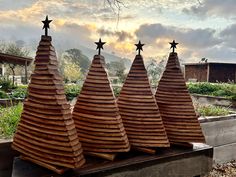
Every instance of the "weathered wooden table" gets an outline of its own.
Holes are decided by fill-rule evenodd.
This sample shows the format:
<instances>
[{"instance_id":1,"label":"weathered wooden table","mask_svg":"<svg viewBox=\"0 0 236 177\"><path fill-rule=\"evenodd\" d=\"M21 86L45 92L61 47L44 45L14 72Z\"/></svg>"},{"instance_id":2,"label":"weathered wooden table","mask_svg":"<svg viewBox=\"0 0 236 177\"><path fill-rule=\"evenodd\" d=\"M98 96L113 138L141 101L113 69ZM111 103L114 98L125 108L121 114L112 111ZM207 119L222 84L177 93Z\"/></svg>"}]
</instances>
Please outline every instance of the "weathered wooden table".
<instances>
[{"instance_id":1,"label":"weathered wooden table","mask_svg":"<svg viewBox=\"0 0 236 177\"><path fill-rule=\"evenodd\" d=\"M160 149L156 155L151 155L143 154L138 152L134 152L126 154L120 154L114 162L105 161L100 159L91 158L87 158L87 163L83 168L69 171L61 176L39 166L26 161L24 161L17 157L14 161L13 168L12 177L80 177L78 176L87 177L131 177L198 177L203 175L210 171L212 167L213 160L213 151L212 147L201 143L195 143L193 149L186 148L180 147L174 147L167 149Z\"/></svg>"}]
</instances>

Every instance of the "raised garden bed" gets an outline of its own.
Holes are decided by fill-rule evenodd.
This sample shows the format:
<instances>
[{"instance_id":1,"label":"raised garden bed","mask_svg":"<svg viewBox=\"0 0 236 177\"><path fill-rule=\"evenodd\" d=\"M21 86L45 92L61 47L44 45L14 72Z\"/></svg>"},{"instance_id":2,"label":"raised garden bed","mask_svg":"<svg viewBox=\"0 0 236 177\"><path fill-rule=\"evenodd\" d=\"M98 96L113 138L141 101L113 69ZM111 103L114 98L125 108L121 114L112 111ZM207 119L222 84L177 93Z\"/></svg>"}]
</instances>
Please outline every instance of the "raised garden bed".
<instances>
[{"instance_id":1,"label":"raised garden bed","mask_svg":"<svg viewBox=\"0 0 236 177\"><path fill-rule=\"evenodd\" d=\"M201 104L206 104L211 105L222 106L227 107L236 108L236 100L230 99L230 98L215 96L204 95L196 94L191 94L191 96L194 102L197 102Z\"/></svg>"},{"instance_id":2,"label":"raised garden bed","mask_svg":"<svg viewBox=\"0 0 236 177\"><path fill-rule=\"evenodd\" d=\"M13 105L17 105L19 102L23 102L25 100L22 98L15 98L13 99L3 98L1 99L0 100L0 106L7 107L9 107Z\"/></svg>"},{"instance_id":3,"label":"raised garden bed","mask_svg":"<svg viewBox=\"0 0 236 177\"><path fill-rule=\"evenodd\" d=\"M15 151L13 151L11 147L12 139L10 139L6 140L0 139L0 176L3 177L10 177L11 175L13 161L14 157L18 155L19 154Z\"/></svg>"},{"instance_id":4,"label":"raised garden bed","mask_svg":"<svg viewBox=\"0 0 236 177\"><path fill-rule=\"evenodd\" d=\"M223 116L201 117L198 119L200 120L202 129L206 139L206 143L214 147L214 158L215 163L223 163L228 162L234 160L236 160L236 130L236 114L230 114L232 115Z\"/></svg>"}]
</instances>

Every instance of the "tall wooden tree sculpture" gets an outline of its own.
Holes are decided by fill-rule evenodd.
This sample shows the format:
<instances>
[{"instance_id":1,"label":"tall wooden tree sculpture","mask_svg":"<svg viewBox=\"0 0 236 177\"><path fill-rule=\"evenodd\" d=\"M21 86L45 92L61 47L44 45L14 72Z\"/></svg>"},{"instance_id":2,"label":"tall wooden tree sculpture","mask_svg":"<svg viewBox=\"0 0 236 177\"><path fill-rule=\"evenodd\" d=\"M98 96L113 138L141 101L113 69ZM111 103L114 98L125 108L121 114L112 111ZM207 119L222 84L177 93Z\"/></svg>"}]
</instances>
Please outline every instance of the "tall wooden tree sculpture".
<instances>
[{"instance_id":1,"label":"tall wooden tree sculpture","mask_svg":"<svg viewBox=\"0 0 236 177\"><path fill-rule=\"evenodd\" d=\"M186 145L191 142L203 142L205 141L198 119L194 109L193 104L184 79L183 75L181 71L180 65L177 54L174 50L177 44L174 40L171 44L171 48L173 48L173 52L169 56L166 68L160 80L156 94L156 98L163 120L165 127L170 143Z\"/></svg>"},{"instance_id":2,"label":"tall wooden tree sculpture","mask_svg":"<svg viewBox=\"0 0 236 177\"><path fill-rule=\"evenodd\" d=\"M162 120L160 114L155 98L152 92L148 77L147 72L145 68L142 56L140 54L143 45L139 40L139 44L134 44L137 46L138 54L135 58L132 65L128 75L122 89L118 99L118 105L123 122L132 148L146 152L155 153L155 150L151 148L162 147L169 147L169 143Z\"/></svg>"},{"instance_id":3,"label":"tall wooden tree sculpture","mask_svg":"<svg viewBox=\"0 0 236 177\"><path fill-rule=\"evenodd\" d=\"M83 147L84 152L87 154L93 155L113 160L116 152L125 152L129 151L129 144L127 136L119 113L118 108L108 77L107 73L105 69L105 64L104 57L100 55L100 51L105 43L100 41L96 42L98 51L98 55L95 55L84 83L81 91L74 108L73 114L73 118L75 122L78 131L78 135Z\"/></svg>"},{"instance_id":4,"label":"tall wooden tree sculpture","mask_svg":"<svg viewBox=\"0 0 236 177\"><path fill-rule=\"evenodd\" d=\"M34 60L35 68L33 73L31 76L31 81L28 87L28 97L24 104L23 112L15 134L12 147L21 153L23 158L55 171L58 173L62 173L64 168L75 168L79 167L85 163L80 142L79 142L74 122L72 116L69 104L67 102L64 91L62 78L59 73L58 68L58 62L56 56L55 50L51 43L51 37L47 35L47 30L51 21L47 16L45 21L43 21L45 30L45 35L42 36L36 53L35 62Z\"/></svg>"}]
</instances>

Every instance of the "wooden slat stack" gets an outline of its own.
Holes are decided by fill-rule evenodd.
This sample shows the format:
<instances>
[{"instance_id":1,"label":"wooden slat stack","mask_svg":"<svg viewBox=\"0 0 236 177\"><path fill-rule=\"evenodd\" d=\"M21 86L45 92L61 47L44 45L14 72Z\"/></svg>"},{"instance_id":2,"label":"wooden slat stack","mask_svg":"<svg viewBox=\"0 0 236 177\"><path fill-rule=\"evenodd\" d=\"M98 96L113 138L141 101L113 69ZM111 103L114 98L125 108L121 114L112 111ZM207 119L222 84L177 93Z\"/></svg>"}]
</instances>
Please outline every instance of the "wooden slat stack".
<instances>
[{"instance_id":1,"label":"wooden slat stack","mask_svg":"<svg viewBox=\"0 0 236 177\"><path fill-rule=\"evenodd\" d=\"M177 54L172 52L169 56L166 68L159 83L156 94L156 98L161 114L165 127L170 143L177 144L195 142L204 142L205 140L199 123L198 118L194 109L193 104L184 79L180 66Z\"/></svg>"},{"instance_id":2,"label":"wooden slat stack","mask_svg":"<svg viewBox=\"0 0 236 177\"><path fill-rule=\"evenodd\" d=\"M75 122L78 131L78 135L84 151L85 153L99 156L104 158L109 153L113 154L117 152L127 152L130 148L127 136L119 113L117 104L111 87L109 82L107 73L105 69L105 64L104 57L100 55L95 55L84 83L81 91L74 108L73 114L73 118ZM114 159L109 157L106 159Z\"/></svg>"},{"instance_id":3,"label":"wooden slat stack","mask_svg":"<svg viewBox=\"0 0 236 177\"><path fill-rule=\"evenodd\" d=\"M79 141L69 105L67 102L64 91L63 82L58 70L58 62L54 48L51 43L51 36L42 36L38 48L35 59L35 68L33 73L31 76L31 81L28 87L28 97L24 104L23 112L14 138L12 147L21 153L24 159L26 159L50 169L59 173L63 172L63 167L70 168L76 168L82 166L85 162L82 152L81 145Z\"/></svg>"},{"instance_id":4,"label":"wooden slat stack","mask_svg":"<svg viewBox=\"0 0 236 177\"><path fill-rule=\"evenodd\" d=\"M118 98L118 105L120 112L129 140L131 147L136 148L148 148L165 147L169 147L169 143L162 120L160 114L155 98L152 92L148 77L147 72L144 65L143 59L141 55L136 55L128 75Z\"/></svg>"}]
</instances>

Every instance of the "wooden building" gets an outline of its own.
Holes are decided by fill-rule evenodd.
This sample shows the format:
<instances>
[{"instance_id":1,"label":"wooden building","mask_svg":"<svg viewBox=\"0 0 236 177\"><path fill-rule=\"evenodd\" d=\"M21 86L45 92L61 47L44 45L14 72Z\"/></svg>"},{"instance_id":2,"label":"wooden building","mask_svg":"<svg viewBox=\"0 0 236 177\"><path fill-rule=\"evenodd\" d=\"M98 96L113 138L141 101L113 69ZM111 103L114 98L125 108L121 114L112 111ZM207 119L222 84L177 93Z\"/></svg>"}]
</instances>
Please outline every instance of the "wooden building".
<instances>
[{"instance_id":1,"label":"wooden building","mask_svg":"<svg viewBox=\"0 0 236 177\"><path fill-rule=\"evenodd\" d=\"M185 75L185 80L188 81L207 82L236 82L236 63L225 63L209 62L205 62L203 63L185 63L184 71Z\"/></svg>"},{"instance_id":2,"label":"wooden building","mask_svg":"<svg viewBox=\"0 0 236 177\"><path fill-rule=\"evenodd\" d=\"M13 70L16 65L23 66L25 71L24 78L24 83L26 84L28 83L28 79L27 66L29 66L33 60L32 58L25 57L21 57L13 55L6 54L4 53L0 53L0 65L1 63L0 70L0 75L3 76L4 76L5 72L5 64L11 64L13 68Z\"/></svg>"}]
</instances>

